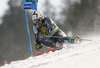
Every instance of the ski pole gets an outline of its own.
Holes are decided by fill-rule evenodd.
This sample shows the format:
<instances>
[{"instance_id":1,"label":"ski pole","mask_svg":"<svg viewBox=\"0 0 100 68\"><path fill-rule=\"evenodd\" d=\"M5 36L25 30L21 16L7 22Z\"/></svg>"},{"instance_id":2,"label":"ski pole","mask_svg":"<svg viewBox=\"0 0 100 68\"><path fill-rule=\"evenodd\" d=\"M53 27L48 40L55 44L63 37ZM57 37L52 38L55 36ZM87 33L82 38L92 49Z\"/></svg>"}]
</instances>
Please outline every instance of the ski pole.
<instances>
[{"instance_id":1,"label":"ski pole","mask_svg":"<svg viewBox=\"0 0 100 68\"><path fill-rule=\"evenodd\" d=\"M63 38L58 36L57 36L45 35L43 36L45 37L49 37L58 38ZM91 41L93 40L85 39L80 39L78 40L87 41ZM74 40L78 38L73 38L67 37L67 39L74 39Z\"/></svg>"},{"instance_id":2,"label":"ski pole","mask_svg":"<svg viewBox=\"0 0 100 68\"><path fill-rule=\"evenodd\" d=\"M85 39L80 39L79 37L79 40L86 41L91 41L93 40ZM68 36L68 39L78 39L76 38L69 38Z\"/></svg>"}]
</instances>

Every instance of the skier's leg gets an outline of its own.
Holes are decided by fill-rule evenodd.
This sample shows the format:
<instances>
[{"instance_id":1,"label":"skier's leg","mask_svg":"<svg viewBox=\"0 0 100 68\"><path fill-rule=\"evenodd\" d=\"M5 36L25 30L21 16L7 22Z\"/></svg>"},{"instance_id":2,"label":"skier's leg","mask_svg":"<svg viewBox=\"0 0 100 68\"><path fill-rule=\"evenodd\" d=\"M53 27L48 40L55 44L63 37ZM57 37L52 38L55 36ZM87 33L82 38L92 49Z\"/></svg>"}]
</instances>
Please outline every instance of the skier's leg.
<instances>
[{"instance_id":1,"label":"skier's leg","mask_svg":"<svg viewBox=\"0 0 100 68\"><path fill-rule=\"evenodd\" d=\"M61 30L57 32L52 36L58 36L58 38L52 38L53 41L57 43L56 44L55 47L59 49L64 47L62 46L65 45L62 38L67 36L66 35L62 30ZM59 37L60 37L60 38L59 39Z\"/></svg>"},{"instance_id":2,"label":"skier's leg","mask_svg":"<svg viewBox=\"0 0 100 68\"><path fill-rule=\"evenodd\" d=\"M61 30L59 31L58 32L54 34L54 36L58 36L60 38L55 38L55 41L57 41L61 43L67 43L65 42L70 43L72 43L73 40L67 39L70 37L67 37L65 33Z\"/></svg>"},{"instance_id":3,"label":"skier's leg","mask_svg":"<svg viewBox=\"0 0 100 68\"><path fill-rule=\"evenodd\" d=\"M74 40L70 39L67 39L70 37L64 37L57 39L60 41L58 42L65 43L74 43Z\"/></svg>"},{"instance_id":4,"label":"skier's leg","mask_svg":"<svg viewBox=\"0 0 100 68\"><path fill-rule=\"evenodd\" d=\"M40 42L46 46L50 47L54 47L55 46L54 43L50 38L46 37L44 38L40 38L39 41Z\"/></svg>"}]
</instances>

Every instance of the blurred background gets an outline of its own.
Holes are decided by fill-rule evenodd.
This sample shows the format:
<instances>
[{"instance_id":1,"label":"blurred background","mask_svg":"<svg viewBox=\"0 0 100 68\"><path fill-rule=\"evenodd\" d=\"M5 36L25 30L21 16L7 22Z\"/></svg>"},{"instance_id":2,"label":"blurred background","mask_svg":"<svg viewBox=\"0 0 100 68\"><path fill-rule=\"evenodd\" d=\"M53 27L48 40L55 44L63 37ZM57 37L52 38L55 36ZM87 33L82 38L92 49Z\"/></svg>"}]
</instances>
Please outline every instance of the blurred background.
<instances>
[{"instance_id":1,"label":"blurred background","mask_svg":"<svg viewBox=\"0 0 100 68\"><path fill-rule=\"evenodd\" d=\"M42 10L46 16L48 16L53 19L53 20L58 26L61 29L69 36L73 37L77 36L82 38L83 37L94 35L100 35L100 4L100 0L38 0L38 9ZM29 46L27 32L25 17L24 13L23 4L23 0L2 0L0 3L0 64L5 62L6 61L8 62L16 60L25 58L30 56ZM46 52L47 50L47 48L45 46L42 50L38 51L34 48L34 35L32 29L32 27L33 23L31 19L31 14L29 9L28 12L28 19L30 31L31 39L31 41L33 53L34 57L37 53Z\"/></svg>"}]
</instances>

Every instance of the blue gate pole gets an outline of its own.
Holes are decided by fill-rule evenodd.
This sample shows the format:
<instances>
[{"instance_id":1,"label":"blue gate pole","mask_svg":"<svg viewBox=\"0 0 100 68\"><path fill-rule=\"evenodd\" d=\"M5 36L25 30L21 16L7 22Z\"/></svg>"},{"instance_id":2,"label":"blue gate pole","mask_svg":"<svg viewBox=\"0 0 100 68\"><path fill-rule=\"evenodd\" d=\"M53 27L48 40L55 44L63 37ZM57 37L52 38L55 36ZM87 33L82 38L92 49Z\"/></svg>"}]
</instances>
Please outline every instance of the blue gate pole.
<instances>
[{"instance_id":1,"label":"blue gate pole","mask_svg":"<svg viewBox=\"0 0 100 68\"><path fill-rule=\"evenodd\" d=\"M26 22L27 29L28 37L29 44L30 52L30 56L33 57L32 50L30 37L29 28L28 22L26 9L24 9Z\"/></svg>"},{"instance_id":2,"label":"blue gate pole","mask_svg":"<svg viewBox=\"0 0 100 68\"><path fill-rule=\"evenodd\" d=\"M25 0L23 0L23 3L25 15L26 23L28 36L29 45L30 51L30 56L33 57L32 51L31 42L29 30L28 22L26 9L33 9L37 10L37 0L34 1L34 4L33 1L34 0L28 0L28 2Z\"/></svg>"}]
</instances>

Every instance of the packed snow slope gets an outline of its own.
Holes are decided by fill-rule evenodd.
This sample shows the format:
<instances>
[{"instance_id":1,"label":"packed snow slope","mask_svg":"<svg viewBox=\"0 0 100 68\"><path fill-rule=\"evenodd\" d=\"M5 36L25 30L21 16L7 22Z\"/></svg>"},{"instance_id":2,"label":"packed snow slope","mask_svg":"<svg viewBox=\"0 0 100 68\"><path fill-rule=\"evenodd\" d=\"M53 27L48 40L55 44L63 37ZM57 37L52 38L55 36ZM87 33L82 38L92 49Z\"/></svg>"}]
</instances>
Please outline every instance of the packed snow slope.
<instances>
[{"instance_id":1,"label":"packed snow slope","mask_svg":"<svg viewBox=\"0 0 100 68\"><path fill-rule=\"evenodd\" d=\"M33 57L31 57L25 60L19 61L13 61L9 64L5 64L4 66L0 67L1 68L100 68L100 37L96 36L98 37L93 38L95 37L89 38L93 40L94 41L85 41L80 44L70 44L66 45L66 47L61 50L53 52L42 54L44 55Z\"/></svg>"}]
</instances>

